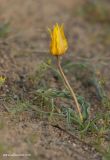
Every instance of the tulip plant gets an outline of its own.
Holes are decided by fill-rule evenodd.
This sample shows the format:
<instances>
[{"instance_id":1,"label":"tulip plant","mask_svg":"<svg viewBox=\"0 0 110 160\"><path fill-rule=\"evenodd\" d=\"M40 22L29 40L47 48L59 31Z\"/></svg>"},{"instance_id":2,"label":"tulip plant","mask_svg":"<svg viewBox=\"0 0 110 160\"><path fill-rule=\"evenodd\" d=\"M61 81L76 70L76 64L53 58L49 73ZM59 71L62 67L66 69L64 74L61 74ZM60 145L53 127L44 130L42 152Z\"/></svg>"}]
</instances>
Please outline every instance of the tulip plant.
<instances>
[{"instance_id":1,"label":"tulip plant","mask_svg":"<svg viewBox=\"0 0 110 160\"><path fill-rule=\"evenodd\" d=\"M67 89L69 90L72 97L76 105L78 113L79 113L80 119L82 122L83 120L83 118L80 107L75 94L65 74L64 73L63 69L62 68L60 60L60 56L64 54L67 51L68 47L68 43L64 33L63 25L59 26L60 25L56 24L53 29L54 30L49 29L50 34L51 38L50 47L50 53L54 56L56 57L57 61L57 63L58 69L63 79Z\"/></svg>"}]
</instances>

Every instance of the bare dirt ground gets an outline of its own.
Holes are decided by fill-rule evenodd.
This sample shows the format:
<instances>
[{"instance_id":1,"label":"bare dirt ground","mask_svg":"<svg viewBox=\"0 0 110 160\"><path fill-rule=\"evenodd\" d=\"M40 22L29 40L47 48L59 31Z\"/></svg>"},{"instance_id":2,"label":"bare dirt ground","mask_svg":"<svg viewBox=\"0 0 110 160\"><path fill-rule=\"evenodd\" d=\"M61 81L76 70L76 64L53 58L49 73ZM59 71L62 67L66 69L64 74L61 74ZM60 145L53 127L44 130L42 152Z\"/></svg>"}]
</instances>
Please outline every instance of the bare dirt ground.
<instances>
[{"instance_id":1,"label":"bare dirt ground","mask_svg":"<svg viewBox=\"0 0 110 160\"><path fill-rule=\"evenodd\" d=\"M68 38L70 47L68 52L69 56L66 54L64 59L70 59L73 61L85 61L87 60L90 64L94 64L96 70L100 70L107 79L106 87L108 91L110 88L110 75L108 74L110 69L109 60L109 46L106 47L101 43L94 40L96 36L102 32L102 28L100 24L92 25L87 22L79 17L74 17L73 13L76 7L83 4L83 2L79 0L68 0L67 2L56 0L0 0L0 23L5 22L9 22L10 27L10 31L7 37L0 39L0 74L7 77L7 83L4 88L1 92L0 117L0 152L1 160L7 159L8 160L21 160L19 159L28 160L57 160L55 159L64 160L98 160L102 159L101 155L92 147L78 139L53 126L49 123L44 120L39 119L34 113L35 112L30 113L25 111L16 116L11 114L7 112L7 106L11 106L7 103L4 103L5 94L10 94L10 88L15 88L14 98L19 95L28 96L28 90L23 91L26 77L35 73L39 64L47 57L49 57L49 35L47 29L48 27L52 27L56 22L60 23L64 23L66 34ZM98 104L95 105L94 95L88 95L90 90L81 85L80 81L76 86L73 85L78 92L79 93L83 93L88 99L91 98L92 103L96 107L100 105ZM13 154L11 153L22 154L30 154L30 156L18 157L3 157L3 154L8 154L6 153ZM78 41L73 40L77 37L79 37ZM71 80L75 81L73 77L70 77ZM13 100L10 105L14 105ZM28 87L31 87L31 84L28 84Z\"/></svg>"}]
</instances>

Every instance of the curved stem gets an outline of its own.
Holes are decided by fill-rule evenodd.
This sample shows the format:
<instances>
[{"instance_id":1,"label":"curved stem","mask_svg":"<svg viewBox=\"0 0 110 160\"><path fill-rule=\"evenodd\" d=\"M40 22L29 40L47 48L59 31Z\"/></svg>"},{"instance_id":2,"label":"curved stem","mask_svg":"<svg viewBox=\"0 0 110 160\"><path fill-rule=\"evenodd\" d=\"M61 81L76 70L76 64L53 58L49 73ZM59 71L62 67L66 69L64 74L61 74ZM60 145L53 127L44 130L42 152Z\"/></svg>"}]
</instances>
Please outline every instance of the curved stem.
<instances>
[{"instance_id":1,"label":"curved stem","mask_svg":"<svg viewBox=\"0 0 110 160\"><path fill-rule=\"evenodd\" d=\"M57 62L58 68L63 79L67 87L70 92L75 103L80 117L81 121L83 121L83 117L81 113L81 110L79 105L75 94L67 79L67 78L64 73L60 63L60 58L61 57L57 56Z\"/></svg>"}]
</instances>

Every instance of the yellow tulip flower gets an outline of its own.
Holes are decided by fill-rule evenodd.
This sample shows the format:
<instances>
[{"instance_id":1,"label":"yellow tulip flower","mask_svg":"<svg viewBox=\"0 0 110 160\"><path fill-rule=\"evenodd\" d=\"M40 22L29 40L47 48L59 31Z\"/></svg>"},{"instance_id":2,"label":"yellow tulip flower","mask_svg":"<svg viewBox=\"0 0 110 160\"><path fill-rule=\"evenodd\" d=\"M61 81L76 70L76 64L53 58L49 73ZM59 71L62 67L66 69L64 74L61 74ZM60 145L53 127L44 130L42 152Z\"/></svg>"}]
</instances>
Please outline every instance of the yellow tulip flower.
<instances>
[{"instance_id":1,"label":"yellow tulip flower","mask_svg":"<svg viewBox=\"0 0 110 160\"><path fill-rule=\"evenodd\" d=\"M1 76L0 77L0 86L2 86L5 82L6 78Z\"/></svg>"},{"instance_id":2,"label":"yellow tulip flower","mask_svg":"<svg viewBox=\"0 0 110 160\"><path fill-rule=\"evenodd\" d=\"M63 25L59 26L60 25L56 24L53 29L54 30L51 30L49 29L51 37L50 50L51 54L56 56L63 55L66 51L68 47L67 39L66 38L64 32Z\"/></svg>"}]
</instances>

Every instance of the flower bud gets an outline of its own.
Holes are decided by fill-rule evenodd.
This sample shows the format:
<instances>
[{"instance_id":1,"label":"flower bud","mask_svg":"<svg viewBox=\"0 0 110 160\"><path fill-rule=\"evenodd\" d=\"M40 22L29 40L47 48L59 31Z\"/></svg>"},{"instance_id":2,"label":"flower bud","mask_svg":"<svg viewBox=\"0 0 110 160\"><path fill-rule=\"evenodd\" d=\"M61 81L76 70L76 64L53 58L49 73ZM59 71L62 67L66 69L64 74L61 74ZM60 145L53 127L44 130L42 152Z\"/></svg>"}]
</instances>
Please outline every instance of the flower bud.
<instances>
[{"instance_id":1,"label":"flower bud","mask_svg":"<svg viewBox=\"0 0 110 160\"><path fill-rule=\"evenodd\" d=\"M51 54L56 56L63 55L66 51L68 47L67 39L66 38L64 32L63 25L59 26L60 25L56 24L53 29L52 31L49 29L51 37L50 50Z\"/></svg>"}]
</instances>

